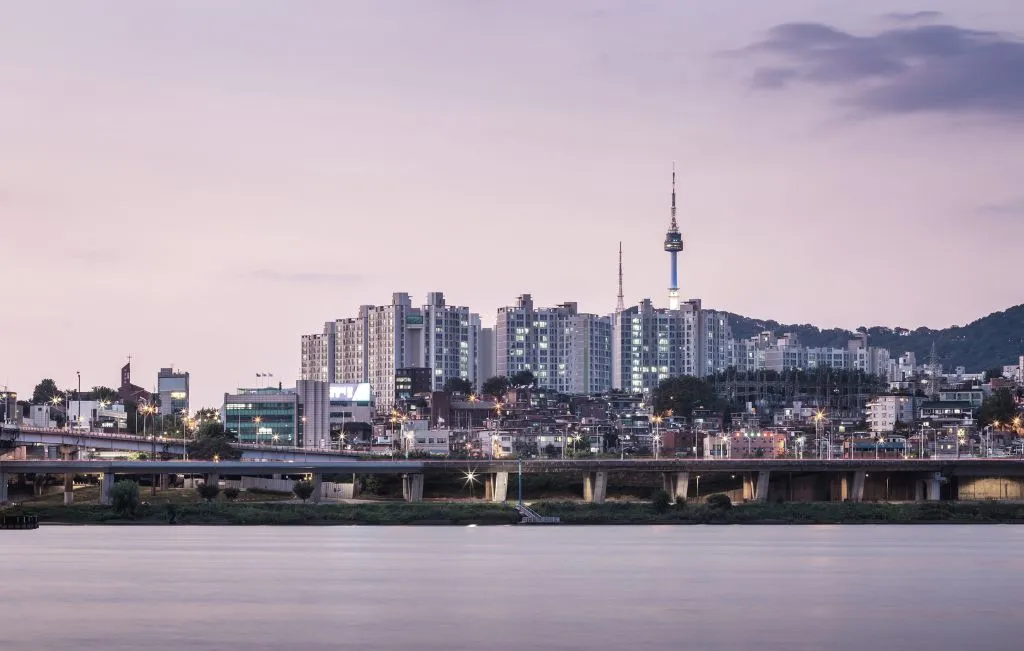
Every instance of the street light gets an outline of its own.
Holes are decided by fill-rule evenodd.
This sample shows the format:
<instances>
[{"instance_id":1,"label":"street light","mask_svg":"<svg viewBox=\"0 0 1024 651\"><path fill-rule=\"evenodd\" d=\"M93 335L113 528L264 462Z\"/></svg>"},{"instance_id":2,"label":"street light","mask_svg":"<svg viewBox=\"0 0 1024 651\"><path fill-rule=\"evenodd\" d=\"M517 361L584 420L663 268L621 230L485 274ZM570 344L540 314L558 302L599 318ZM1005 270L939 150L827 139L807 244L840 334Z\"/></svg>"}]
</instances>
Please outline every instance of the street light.
<instances>
[{"instance_id":1,"label":"street light","mask_svg":"<svg viewBox=\"0 0 1024 651\"><path fill-rule=\"evenodd\" d=\"M257 429L256 430L255 442L258 448L260 444L260 425L263 420L261 416L257 416L252 419Z\"/></svg>"}]
</instances>

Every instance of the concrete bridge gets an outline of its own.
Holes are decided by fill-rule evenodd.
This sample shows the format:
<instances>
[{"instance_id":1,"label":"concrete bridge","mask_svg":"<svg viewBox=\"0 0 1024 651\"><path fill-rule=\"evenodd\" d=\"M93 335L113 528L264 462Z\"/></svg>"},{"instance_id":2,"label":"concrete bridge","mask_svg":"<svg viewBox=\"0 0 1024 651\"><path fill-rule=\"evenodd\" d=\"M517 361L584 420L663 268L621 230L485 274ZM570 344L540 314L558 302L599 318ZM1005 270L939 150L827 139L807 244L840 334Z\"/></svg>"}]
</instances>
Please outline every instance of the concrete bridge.
<instances>
[{"instance_id":1,"label":"concrete bridge","mask_svg":"<svg viewBox=\"0 0 1024 651\"><path fill-rule=\"evenodd\" d=\"M742 477L742 499L749 501L912 500L967 499L1024 500L1024 459L995 458L991 459L907 460L900 459L860 460L729 459L725 460L635 459L529 460L445 460L383 461L310 459L289 461L88 461L84 460L0 461L0 502L6 501L8 477L13 474L102 474L102 499L106 501L115 476L167 475L181 473L205 475L208 481L218 481L220 476L258 476L278 474L309 474L314 482L314 500L319 498L323 474L397 474L403 476L403 492L407 501L422 501L425 473L471 473L484 478L487 500L506 501L510 475L518 473L572 473L584 476L584 499L600 504L606 498L609 472L659 473L664 487L673 500L689 500L692 486L703 476L725 476Z\"/></svg>"},{"instance_id":2,"label":"concrete bridge","mask_svg":"<svg viewBox=\"0 0 1024 651\"><path fill-rule=\"evenodd\" d=\"M40 445L49 451L65 446L74 448L143 453L150 454L154 451L160 455L185 456L185 443L179 438L154 437L112 432L84 432L69 430L4 425L0 425L0 440L9 441L15 444ZM234 443L232 447L241 451L243 460L258 460L267 459L283 461L302 461L311 459L340 460L354 457L356 453L266 445Z\"/></svg>"}]
</instances>

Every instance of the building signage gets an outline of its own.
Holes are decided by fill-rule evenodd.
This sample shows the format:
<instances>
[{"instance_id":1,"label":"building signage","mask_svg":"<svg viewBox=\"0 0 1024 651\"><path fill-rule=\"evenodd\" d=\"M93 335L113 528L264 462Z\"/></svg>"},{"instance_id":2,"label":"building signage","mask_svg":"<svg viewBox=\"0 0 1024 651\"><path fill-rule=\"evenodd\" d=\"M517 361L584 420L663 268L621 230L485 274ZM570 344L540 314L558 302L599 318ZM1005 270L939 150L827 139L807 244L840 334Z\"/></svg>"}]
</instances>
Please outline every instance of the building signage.
<instances>
[{"instance_id":1,"label":"building signage","mask_svg":"<svg viewBox=\"0 0 1024 651\"><path fill-rule=\"evenodd\" d=\"M371 391L369 383L353 383L351 384L331 384L329 391L329 400L334 401L367 402L371 401Z\"/></svg>"}]
</instances>

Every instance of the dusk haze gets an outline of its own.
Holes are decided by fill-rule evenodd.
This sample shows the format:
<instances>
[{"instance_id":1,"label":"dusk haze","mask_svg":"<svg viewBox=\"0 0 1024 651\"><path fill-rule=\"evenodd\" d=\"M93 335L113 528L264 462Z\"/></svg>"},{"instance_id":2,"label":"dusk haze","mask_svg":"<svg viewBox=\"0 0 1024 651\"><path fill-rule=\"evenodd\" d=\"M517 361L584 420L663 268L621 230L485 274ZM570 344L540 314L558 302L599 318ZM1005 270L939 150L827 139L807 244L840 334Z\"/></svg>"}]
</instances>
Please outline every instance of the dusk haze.
<instances>
[{"instance_id":1,"label":"dusk haze","mask_svg":"<svg viewBox=\"0 0 1024 651\"><path fill-rule=\"evenodd\" d=\"M944 1L927 6L889 2L408 2L185 2L6 3L0 23L0 143L0 209L7 245L0 262L12 311L4 320L1 383L27 393L44 369L64 388L78 370L88 386L115 383L119 367L132 355L136 379L149 389L160 366L186 367L194 376L194 404L219 405L222 394L268 370L287 384L297 377L297 336L404 290L420 302L432 290L479 313L485 326L523 291L545 305L578 300L582 310L606 315L615 307L617 242L622 241L627 305L648 297L665 306L668 278L661 242L668 223L671 164L678 169L679 223L687 245L679 257L680 294L718 309L787 323L946 327L1022 303L1016 272L1024 201L1020 184L1020 153L1024 148L1024 5L1010 0Z\"/></svg>"}]
</instances>

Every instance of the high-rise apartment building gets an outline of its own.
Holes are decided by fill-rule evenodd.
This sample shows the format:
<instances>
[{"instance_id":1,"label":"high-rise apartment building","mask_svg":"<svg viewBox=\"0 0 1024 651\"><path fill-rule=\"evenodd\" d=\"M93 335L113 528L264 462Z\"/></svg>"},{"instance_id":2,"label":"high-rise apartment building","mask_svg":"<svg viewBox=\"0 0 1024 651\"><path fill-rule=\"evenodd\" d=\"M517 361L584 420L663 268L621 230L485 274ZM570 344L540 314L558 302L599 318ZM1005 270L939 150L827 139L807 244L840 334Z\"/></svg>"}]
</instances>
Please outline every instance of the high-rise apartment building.
<instances>
[{"instance_id":1,"label":"high-rise apartment building","mask_svg":"<svg viewBox=\"0 0 1024 651\"><path fill-rule=\"evenodd\" d=\"M579 313L577 304L571 301L552 308L536 308L529 293L517 297L516 305L499 308L495 327L496 375L511 376L523 370L534 373L538 387L566 393L601 393L611 389L611 338L612 330L610 317Z\"/></svg>"},{"instance_id":2,"label":"high-rise apartment building","mask_svg":"<svg viewBox=\"0 0 1024 651\"><path fill-rule=\"evenodd\" d=\"M681 304L679 309L655 308L650 299L644 299L638 305L629 307L616 315L613 338L616 343L614 388L635 393L645 392L656 389L661 380L680 375L698 375L702 367L699 331L701 322L699 301L688 301Z\"/></svg>"},{"instance_id":3,"label":"high-rise apartment building","mask_svg":"<svg viewBox=\"0 0 1024 651\"><path fill-rule=\"evenodd\" d=\"M477 385L479 335L480 327L479 316L470 312L468 307L447 305L442 292L431 292L423 307L414 307L408 293L394 293L390 305L361 305L357 317L340 319L326 324L322 335L303 335L301 379L334 383L353 383L368 382L372 388L374 405L380 412L394 407L396 391L395 377L398 369L417 368L430 368L432 388L439 390L452 378L461 378Z\"/></svg>"}]
</instances>

